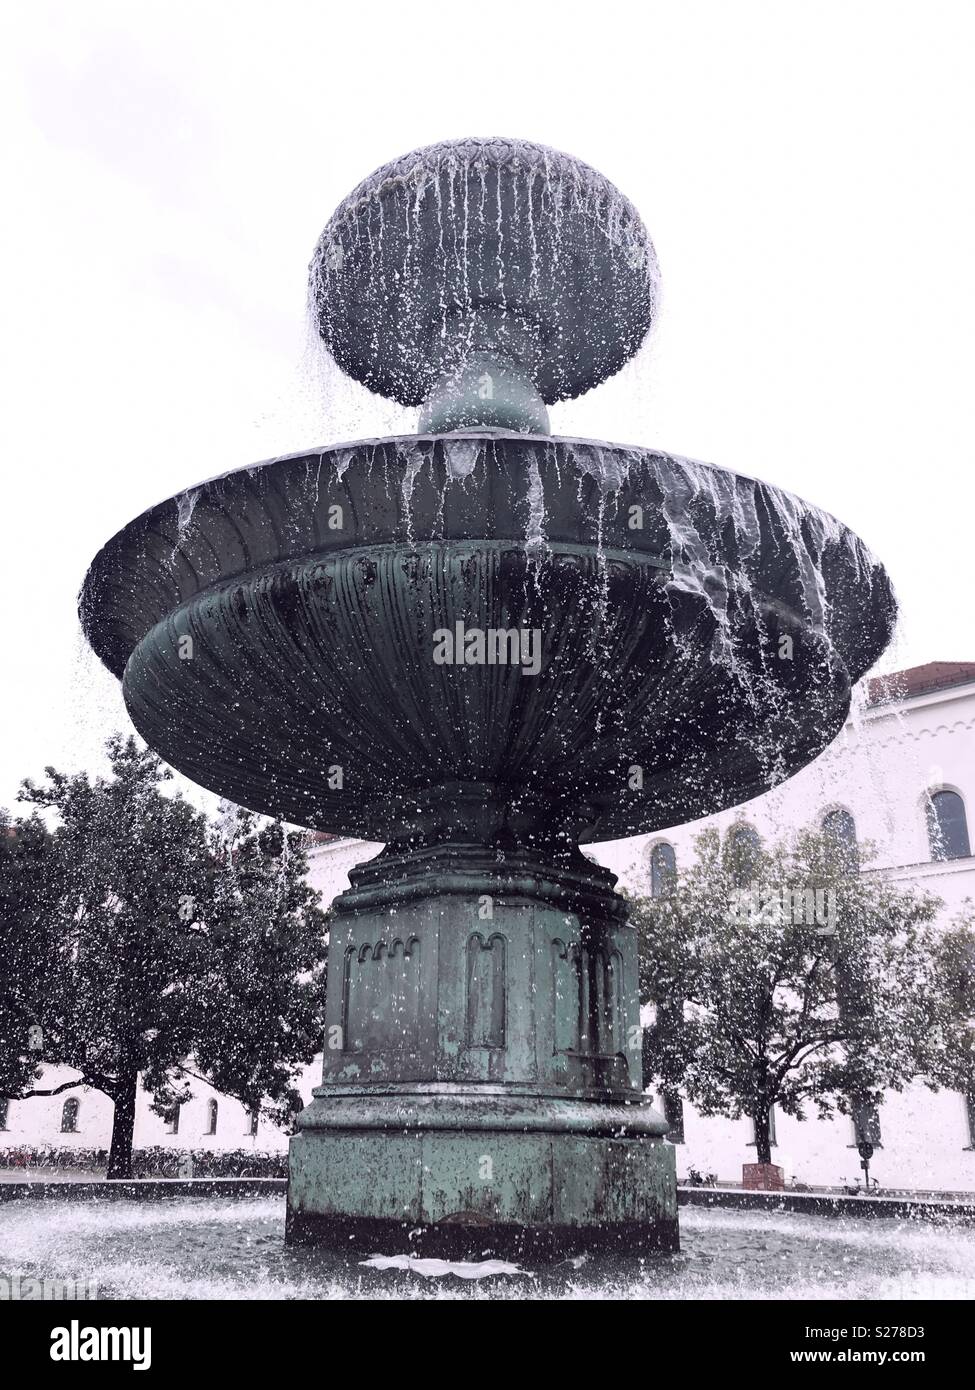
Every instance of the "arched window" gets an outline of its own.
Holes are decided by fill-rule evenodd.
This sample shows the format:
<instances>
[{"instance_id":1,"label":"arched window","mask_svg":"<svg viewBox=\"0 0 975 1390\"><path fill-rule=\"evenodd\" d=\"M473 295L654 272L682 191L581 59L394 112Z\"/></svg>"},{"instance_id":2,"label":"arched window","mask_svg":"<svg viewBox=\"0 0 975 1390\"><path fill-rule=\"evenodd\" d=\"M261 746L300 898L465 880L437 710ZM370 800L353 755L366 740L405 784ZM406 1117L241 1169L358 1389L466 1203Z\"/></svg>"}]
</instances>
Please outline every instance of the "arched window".
<instances>
[{"instance_id":1,"label":"arched window","mask_svg":"<svg viewBox=\"0 0 975 1390\"><path fill-rule=\"evenodd\" d=\"M732 875L737 887L745 887L752 881L761 847L761 839L756 830L751 826L743 824L731 828L726 839L726 852L730 862Z\"/></svg>"},{"instance_id":2,"label":"arched window","mask_svg":"<svg viewBox=\"0 0 975 1390\"><path fill-rule=\"evenodd\" d=\"M832 840L841 858L842 866L853 869L858 868L858 848L856 826L853 816L844 808L837 808L827 813L823 819L822 826L824 834Z\"/></svg>"},{"instance_id":3,"label":"arched window","mask_svg":"<svg viewBox=\"0 0 975 1390\"><path fill-rule=\"evenodd\" d=\"M8 1098L0 1096L0 1131L5 1131L8 1127L9 1101Z\"/></svg>"},{"instance_id":4,"label":"arched window","mask_svg":"<svg viewBox=\"0 0 975 1390\"><path fill-rule=\"evenodd\" d=\"M219 1108L218 1103L215 1099L210 1099L208 1103L208 1123L207 1134L213 1135L217 1134L218 1112Z\"/></svg>"},{"instance_id":5,"label":"arched window","mask_svg":"<svg viewBox=\"0 0 975 1390\"><path fill-rule=\"evenodd\" d=\"M179 1126L181 1105L177 1103L166 1113L166 1133L172 1135L178 1134L179 1130Z\"/></svg>"},{"instance_id":6,"label":"arched window","mask_svg":"<svg viewBox=\"0 0 975 1390\"><path fill-rule=\"evenodd\" d=\"M249 1120L249 1133L251 1137L257 1136L258 1132L260 1113L259 1109L255 1109L250 1113Z\"/></svg>"},{"instance_id":7,"label":"arched window","mask_svg":"<svg viewBox=\"0 0 975 1390\"><path fill-rule=\"evenodd\" d=\"M656 899L666 894L673 886L676 879L676 855L672 846L662 842L654 846L651 852L650 861L651 896Z\"/></svg>"},{"instance_id":8,"label":"arched window","mask_svg":"<svg viewBox=\"0 0 975 1390\"><path fill-rule=\"evenodd\" d=\"M940 790L929 796L927 810L928 836L932 859L936 861L951 860L969 857L971 852L964 802L959 794L950 790Z\"/></svg>"},{"instance_id":9,"label":"arched window","mask_svg":"<svg viewBox=\"0 0 975 1390\"><path fill-rule=\"evenodd\" d=\"M62 1110L61 1133L76 1133L78 1129L78 1121L80 1102L76 1097L69 1097L64 1103Z\"/></svg>"}]
</instances>

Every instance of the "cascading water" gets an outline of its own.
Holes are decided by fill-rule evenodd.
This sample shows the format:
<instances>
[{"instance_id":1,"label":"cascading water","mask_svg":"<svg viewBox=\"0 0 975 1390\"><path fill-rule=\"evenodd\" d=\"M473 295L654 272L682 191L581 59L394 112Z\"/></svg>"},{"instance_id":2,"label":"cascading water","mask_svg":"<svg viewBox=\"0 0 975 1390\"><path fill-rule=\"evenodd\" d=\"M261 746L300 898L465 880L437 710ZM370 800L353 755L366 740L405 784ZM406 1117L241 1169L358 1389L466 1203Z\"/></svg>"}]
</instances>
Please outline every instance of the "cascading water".
<instances>
[{"instance_id":1,"label":"cascading water","mask_svg":"<svg viewBox=\"0 0 975 1390\"><path fill-rule=\"evenodd\" d=\"M408 405L422 405L440 374L460 367L485 331L507 346L525 337L536 338L538 387L546 403L573 396L619 369L642 342L658 301L659 273L653 245L631 203L600 174L566 154L525 142L495 139L446 142L410 153L365 179L338 208L320 238L311 265L308 302L339 365L371 389ZM580 264L617 264L620 275L589 278L583 303L572 303ZM600 335L588 333L594 317L600 321Z\"/></svg>"}]
</instances>

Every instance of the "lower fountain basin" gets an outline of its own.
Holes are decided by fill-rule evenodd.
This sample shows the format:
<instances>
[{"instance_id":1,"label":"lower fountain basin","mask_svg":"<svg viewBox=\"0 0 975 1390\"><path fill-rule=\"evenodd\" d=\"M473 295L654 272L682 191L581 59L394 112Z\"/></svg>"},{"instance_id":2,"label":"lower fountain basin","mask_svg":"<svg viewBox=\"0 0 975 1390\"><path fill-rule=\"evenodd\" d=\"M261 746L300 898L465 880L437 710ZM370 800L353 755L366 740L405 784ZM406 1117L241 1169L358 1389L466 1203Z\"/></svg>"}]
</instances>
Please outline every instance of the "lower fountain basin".
<instances>
[{"instance_id":1,"label":"lower fountain basin","mask_svg":"<svg viewBox=\"0 0 975 1390\"><path fill-rule=\"evenodd\" d=\"M494 1298L797 1299L969 1299L975 1286L975 1231L955 1226L941 1228L911 1221L815 1217L681 1207L682 1252L646 1258L607 1253L553 1267L524 1261L517 1273L476 1278L424 1277L419 1267L378 1269L365 1263L374 1252L396 1259L397 1250L357 1253L283 1244L284 1198L116 1202L75 1204L67 1221L63 1203L11 1202L0 1208L0 1268L29 1277L95 1281L101 1298L170 1299L324 1299L363 1296L373 1299L490 1297Z\"/></svg>"},{"instance_id":2,"label":"lower fountain basin","mask_svg":"<svg viewBox=\"0 0 975 1390\"><path fill-rule=\"evenodd\" d=\"M835 737L848 713L851 685L870 667L889 639L896 608L886 575L859 540L834 519L763 483L667 455L587 442L474 432L381 441L287 457L223 476L149 510L105 545L90 569L81 597L81 619L96 653L120 677L133 724L167 761L197 782L240 804L315 828L386 841L444 784L488 788L488 797L515 807L538 795L586 841L648 832L748 800L810 762Z\"/></svg>"}]
</instances>

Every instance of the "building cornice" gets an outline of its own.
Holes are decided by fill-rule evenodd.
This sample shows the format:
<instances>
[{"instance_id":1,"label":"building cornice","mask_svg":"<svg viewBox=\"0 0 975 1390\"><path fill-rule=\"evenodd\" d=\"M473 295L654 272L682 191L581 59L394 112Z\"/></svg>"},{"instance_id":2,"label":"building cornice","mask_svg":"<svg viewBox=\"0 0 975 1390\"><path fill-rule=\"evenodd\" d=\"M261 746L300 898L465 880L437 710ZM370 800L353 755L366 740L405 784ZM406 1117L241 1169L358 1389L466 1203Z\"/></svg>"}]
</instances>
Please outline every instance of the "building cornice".
<instances>
[{"instance_id":1,"label":"building cornice","mask_svg":"<svg viewBox=\"0 0 975 1390\"><path fill-rule=\"evenodd\" d=\"M867 722L873 722L883 719L896 718L907 712L940 704L947 704L975 696L975 681L967 680L933 690L891 699L881 703L868 705L862 710L861 719Z\"/></svg>"}]
</instances>

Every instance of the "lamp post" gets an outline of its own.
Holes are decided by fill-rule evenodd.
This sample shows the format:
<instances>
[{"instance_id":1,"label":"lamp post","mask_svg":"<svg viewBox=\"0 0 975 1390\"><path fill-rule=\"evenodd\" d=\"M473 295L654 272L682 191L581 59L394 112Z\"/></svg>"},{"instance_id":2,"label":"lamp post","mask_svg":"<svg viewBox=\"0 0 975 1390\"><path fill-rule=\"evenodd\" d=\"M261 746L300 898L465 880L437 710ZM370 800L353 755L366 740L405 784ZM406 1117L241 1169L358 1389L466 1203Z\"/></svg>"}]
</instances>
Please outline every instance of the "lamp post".
<instances>
[{"instance_id":1,"label":"lamp post","mask_svg":"<svg viewBox=\"0 0 975 1390\"><path fill-rule=\"evenodd\" d=\"M869 1165L874 1152L874 1145L866 1141L858 1143L858 1151L861 1161L860 1165L865 1175L865 1191L868 1196L871 1191Z\"/></svg>"}]
</instances>

